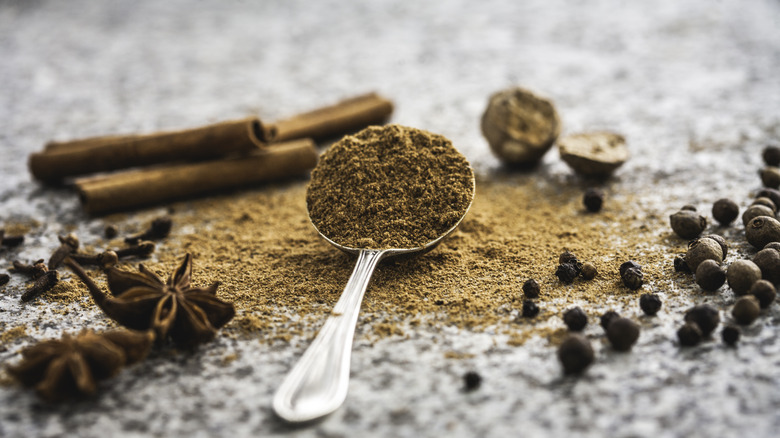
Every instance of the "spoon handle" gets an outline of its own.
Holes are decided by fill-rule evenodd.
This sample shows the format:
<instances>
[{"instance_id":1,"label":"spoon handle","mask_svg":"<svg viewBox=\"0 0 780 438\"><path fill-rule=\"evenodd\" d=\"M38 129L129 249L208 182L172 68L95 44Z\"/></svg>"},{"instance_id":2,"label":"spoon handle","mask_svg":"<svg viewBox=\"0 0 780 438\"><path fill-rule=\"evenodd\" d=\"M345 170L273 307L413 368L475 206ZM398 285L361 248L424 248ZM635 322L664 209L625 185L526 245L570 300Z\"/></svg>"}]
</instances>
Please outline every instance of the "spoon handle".
<instances>
[{"instance_id":1,"label":"spoon handle","mask_svg":"<svg viewBox=\"0 0 780 438\"><path fill-rule=\"evenodd\" d=\"M336 410L345 400L348 388L352 342L361 303L374 269L387 252L379 250L361 250L351 276L339 300L315 339L287 376L275 394L273 401L273 408L280 417L290 422L304 422L324 416Z\"/></svg>"}]
</instances>

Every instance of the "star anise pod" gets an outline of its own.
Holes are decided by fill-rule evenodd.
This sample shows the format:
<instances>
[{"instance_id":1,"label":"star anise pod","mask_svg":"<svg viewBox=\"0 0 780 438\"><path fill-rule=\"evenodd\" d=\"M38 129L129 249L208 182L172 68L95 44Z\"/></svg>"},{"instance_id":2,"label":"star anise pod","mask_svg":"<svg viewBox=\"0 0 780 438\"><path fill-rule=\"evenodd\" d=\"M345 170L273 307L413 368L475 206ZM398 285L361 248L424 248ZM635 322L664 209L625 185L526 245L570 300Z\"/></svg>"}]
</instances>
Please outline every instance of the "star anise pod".
<instances>
[{"instance_id":1,"label":"star anise pod","mask_svg":"<svg viewBox=\"0 0 780 438\"><path fill-rule=\"evenodd\" d=\"M9 374L26 386L33 387L42 398L52 401L91 395L95 393L98 381L115 375L122 367L139 361L145 358L154 340L153 332L133 332L126 330L116 330L100 333L85 330L75 336L64 334L61 339L43 341L22 351L23 360L19 364L8 367Z\"/></svg>"},{"instance_id":2,"label":"star anise pod","mask_svg":"<svg viewBox=\"0 0 780 438\"><path fill-rule=\"evenodd\" d=\"M108 297L86 274L77 263L70 259L66 262L85 283L97 305L111 318L127 328L142 330L151 329L155 331L160 342L169 336L177 345L189 347L212 340L218 330L232 319L235 314L234 306L217 298L215 293L220 283L215 283L206 288L191 288L192 258L188 253L181 264L166 282L140 264L138 274L113 268L107 272L107 283L114 297Z\"/></svg>"}]
</instances>

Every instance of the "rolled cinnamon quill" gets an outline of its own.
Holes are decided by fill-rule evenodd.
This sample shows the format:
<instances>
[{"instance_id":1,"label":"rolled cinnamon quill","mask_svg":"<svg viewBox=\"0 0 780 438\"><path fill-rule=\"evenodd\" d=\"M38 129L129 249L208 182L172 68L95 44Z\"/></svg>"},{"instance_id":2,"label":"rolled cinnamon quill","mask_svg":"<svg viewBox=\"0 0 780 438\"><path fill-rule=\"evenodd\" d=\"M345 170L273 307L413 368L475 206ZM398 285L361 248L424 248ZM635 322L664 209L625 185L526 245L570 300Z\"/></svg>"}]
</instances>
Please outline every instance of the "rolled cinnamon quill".
<instances>
[{"instance_id":1,"label":"rolled cinnamon quill","mask_svg":"<svg viewBox=\"0 0 780 438\"><path fill-rule=\"evenodd\" d=\"M131 209L142 206L180 199L222 190L246 186L254 184L303 174L316 165L318 154L314 144L309 138L283 143L276 144L261 151L256 151L246 156L189 164L168 165L145 169L135 170L76 180L76 185L84 208L91 215Z\"/></svg>"},{"instance_id":2,"label":"rolled cinnamon quill","mask_svg":"<svg viewBox=\"0 0 780 438\"><path fill-rule=\"evenodd\" d=\"M69 142L50 142L43 152L31 154L29 161L29 167L34 177L45 182L57 182L67 177L153 164L180 161L191 161L217 158L236 153L245 153L266 147L265 132L256 117L225 122L189 130L141 135L99 137Z\"/></svg>"}]
</instances>

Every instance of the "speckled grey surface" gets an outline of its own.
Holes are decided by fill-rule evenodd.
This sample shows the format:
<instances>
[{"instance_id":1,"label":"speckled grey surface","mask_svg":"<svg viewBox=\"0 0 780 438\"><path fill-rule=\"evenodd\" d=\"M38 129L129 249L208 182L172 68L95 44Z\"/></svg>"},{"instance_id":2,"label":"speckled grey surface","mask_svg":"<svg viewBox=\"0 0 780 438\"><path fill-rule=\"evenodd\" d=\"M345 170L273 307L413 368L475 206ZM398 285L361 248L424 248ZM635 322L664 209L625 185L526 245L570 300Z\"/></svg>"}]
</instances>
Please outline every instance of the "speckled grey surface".
<instances>
[{"instance_id":1,"label":"speckled grey surface","mask_svg":"<svg viewBox=\"0 0 780 438\"><path fill-rule=\"evenodd\" d=\"M47 256L66 225L74 225L84 242L97 241L103 222L84 216L70 191L45 189L29 180L25 157L51 139L188 127L254 113L271 120L369 90L376 90L397 102L394 121L449 136L485 176L497 166L479 132L478 120L490 93L516 83L553 98L563 119L564 133L605 128L626 134L633 156L610 184L638 193L636 218L664 216L683 203L693 203L706 211L717 197L732 197L743 205L759 186L760 149L769 141L780 141L780 4L776 1L701 0L645 2L511 1L213 2L0 1L0 170L0 222L41 221L22 249L0 253L0 263ZM597 340L597 362L581 379L564 379L548 342L537 338L518 348L493 331L474 333L449 327L410 330L409 339L372 340L358 327L349 397L342 409L318 423L291 428L272 416L270 399L280 380L307 345L296 337L288 346L222 337L191 355L159 353L107 383L95 400L54 407L39 403L32 393L13 387L0 387L0 436L422 436L776 436L780 426L780 312L777 304L750 329L737 351L712 341L696 349L680 350L672 341L683 309L702 297L675 282L658 279L650 286L665 291L670 306L655 320L643 320L643 333L632 354L618 354ZM24 283L15 277L0 295L0 329L28 324L27 334L0 351L0 363L16 361L23 345L85 326L103 327L102 315L74 308L67 317L52 314L45 305L21 305L18 300ZM577 183L553 149L537 171L541 185ZM462 373L474 368L484 376L482 388L469 394L459 390ZM725 307L734 297L725 289L709 299ZM128 218L139 223L162 211L151 209ZM447 350L473 354L472 359L445 359ZM737 227L729 236L738 241L741 232ZM732 257L751 253L743 246ZM226 363L224 358L235 353L239 359ZM588 328L595 340L601 328ZM620 309L637 317L637 308Z\"/></svg>"}]
</instances>

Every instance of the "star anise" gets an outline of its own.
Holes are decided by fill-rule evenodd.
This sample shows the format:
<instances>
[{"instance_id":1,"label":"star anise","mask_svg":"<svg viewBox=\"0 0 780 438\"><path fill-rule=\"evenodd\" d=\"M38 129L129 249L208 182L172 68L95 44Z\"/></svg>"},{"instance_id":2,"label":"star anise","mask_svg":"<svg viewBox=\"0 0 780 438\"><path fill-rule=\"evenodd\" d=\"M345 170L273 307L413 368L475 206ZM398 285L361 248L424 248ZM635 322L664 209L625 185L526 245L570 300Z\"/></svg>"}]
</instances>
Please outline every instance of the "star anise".
<instances>
[{"instance_id":1,"label":"star anise","mask_svg":"<svg viewBox=\"0 0 780 438\"><path fill-rule=\"evenodd\" d=\"M206 288L191 288L192 258L188 253L181 264L166 282L140 264L138 274L113 268L107 272L107 283L114 297L108 297L86 274L77 263L70 259L66 262L85 283L97 305L111 318L127 328L142 330L151 329L155 331L160 342L169 336L177 345L189 347L212 340L218 330L232 319L235 314L234 306L217 298L216 293L219 283L215 283Z\"/></svg>"},{"instance_id":2,"label":"star anise","mask_svg":"<svg viewBox=\"0 0 780 438\"><path fill-rule=\"evenodd\" d=\"M94 394L97 387L97 381L113 376L124 366L137 362L145 358L154 340L153 332L134 332L126 330L116 330L100 333L85 330L75 336L64 334L61 339L43 341L22 351L23 360L17 365L8 367L8 372L25 386L34 387L40 396L49 401L55 401Z\"/></svg>"}]
</instances>

